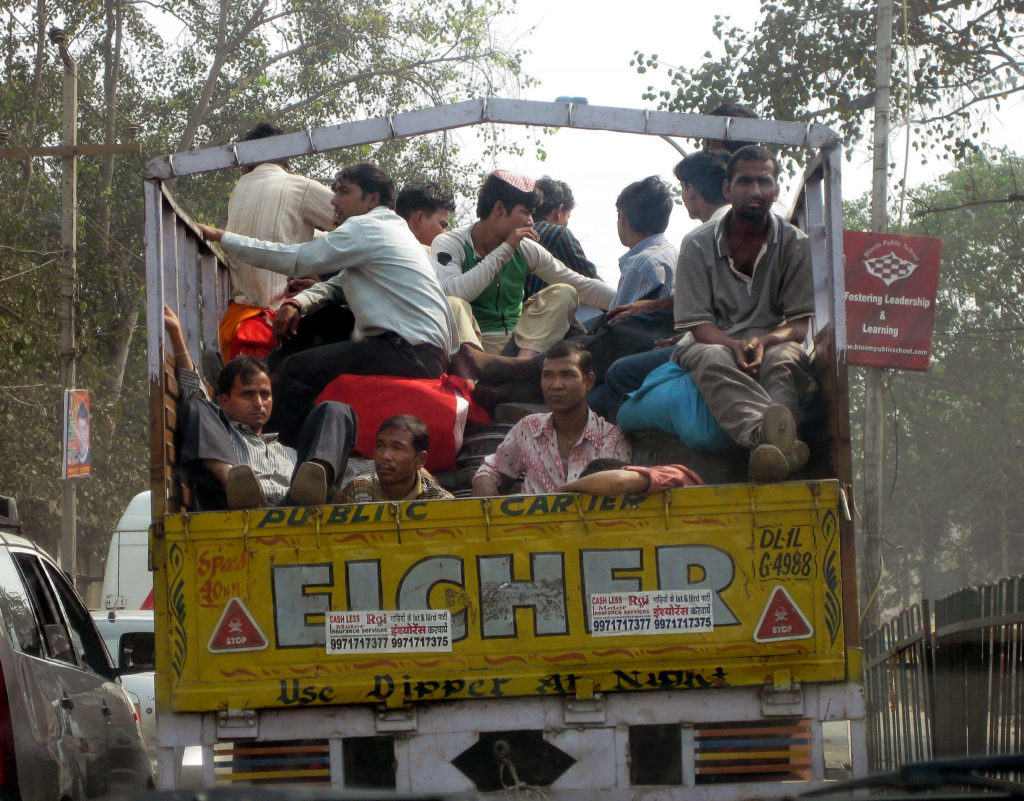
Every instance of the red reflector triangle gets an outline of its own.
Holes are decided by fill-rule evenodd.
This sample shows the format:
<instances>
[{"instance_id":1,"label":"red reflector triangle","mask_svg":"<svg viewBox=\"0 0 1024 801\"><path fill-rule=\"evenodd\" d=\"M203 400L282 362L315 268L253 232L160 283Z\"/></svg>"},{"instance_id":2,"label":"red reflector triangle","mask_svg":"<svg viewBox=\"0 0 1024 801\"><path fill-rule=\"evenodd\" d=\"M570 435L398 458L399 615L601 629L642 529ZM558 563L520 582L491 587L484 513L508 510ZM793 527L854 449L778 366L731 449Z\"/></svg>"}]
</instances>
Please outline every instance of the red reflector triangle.
<instances>
[{"instance_id":1,"label":"red reflector triangle","mask_svg":"<svg viewBox=\"0 0 1024 801\"><path fill-rule=\"evenodd\" d=\"M755 642L768 642L809 638L813 633L813 628L803 613L793 600L784 587L778 585L772 592L755 629L754 638Z\"/></svg>"},{"instance_id":2,"label":"red reflector triangle","mask_svg":"<svg viewBox=\"0 0 1024 801\"><path fill-rule=\"evenodd\" d=\"M215 653L241 651L253 651L266 649L268 645L267 639L249 611L238 597L232 597L227 603L208 643L208 651Z\"/></svg>"}]
</instances>

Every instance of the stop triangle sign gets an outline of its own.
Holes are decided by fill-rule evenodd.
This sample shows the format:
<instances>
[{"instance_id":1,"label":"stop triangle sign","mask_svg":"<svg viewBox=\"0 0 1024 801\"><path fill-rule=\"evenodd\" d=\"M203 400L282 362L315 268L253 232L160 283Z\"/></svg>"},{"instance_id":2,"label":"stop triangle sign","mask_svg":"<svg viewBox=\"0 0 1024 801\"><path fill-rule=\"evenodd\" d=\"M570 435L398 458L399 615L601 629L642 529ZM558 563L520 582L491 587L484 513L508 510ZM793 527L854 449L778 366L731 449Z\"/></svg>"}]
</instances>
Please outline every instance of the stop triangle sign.
<instances>
[{"instance_id":1,"label":"stop triangle sign","mask_svg":"<svg viewBox=\"0 0 1024 801\"><path fill-rule=\"evenodd\" d=\"M783 586L777 586L772 592L755 629L754 638L755 642L766 642L809 638L813 633L813 629L806 617Z\"/></svg>"},{"instance_id":2,"label":"stop triangle sign","mask_svg":"<svg viewBox=\"0 0 1024 801\"><path fill-rule=\"evenodd\" d=\"M253 651L266 649L268 645L267 639L249 611L238 597L232 597L227 603L208 643L208 651L215 653L241 651Z\"/></svg>"}]
</instances>

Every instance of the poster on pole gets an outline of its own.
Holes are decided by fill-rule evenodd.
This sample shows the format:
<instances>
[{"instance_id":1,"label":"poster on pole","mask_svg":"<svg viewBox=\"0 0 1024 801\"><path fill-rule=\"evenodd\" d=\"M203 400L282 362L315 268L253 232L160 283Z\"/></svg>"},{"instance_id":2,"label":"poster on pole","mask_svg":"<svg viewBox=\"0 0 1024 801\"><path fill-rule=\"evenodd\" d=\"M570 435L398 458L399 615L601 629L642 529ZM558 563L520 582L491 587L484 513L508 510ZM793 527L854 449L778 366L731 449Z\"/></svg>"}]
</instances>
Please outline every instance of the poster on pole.
<instances>
[{"instance_id":1,"label":"poster on pole","mask_svg":"<svg viewBox=\"0 0 1024 801\"><path fill-rule=\"evenodd\" d=\"M853 231L844 231L848 363L853 365L926 371L930 365L942 239L927 237Z\"/></svg>"},{"instance_id":2,"label":"poster on pole","mask_svg":"<svg viewBox=\"0 0 1024 801\"><path fill-rule=\"evenodd\" d=\"M91 476L90 418L89 391L73 389L64 391L64 408L62 475L64 479L85 478Z\"/></svg>"}]
</instances>

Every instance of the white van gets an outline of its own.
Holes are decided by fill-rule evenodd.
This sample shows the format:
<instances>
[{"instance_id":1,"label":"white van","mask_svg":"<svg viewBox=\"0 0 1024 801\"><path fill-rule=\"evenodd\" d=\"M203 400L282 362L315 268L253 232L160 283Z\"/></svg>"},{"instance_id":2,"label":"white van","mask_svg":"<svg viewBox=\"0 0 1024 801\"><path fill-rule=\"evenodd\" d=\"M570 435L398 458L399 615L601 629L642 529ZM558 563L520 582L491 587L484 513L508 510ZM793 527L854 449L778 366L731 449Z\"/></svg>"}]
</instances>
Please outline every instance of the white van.
<instances>
[{"instance_id":1,"label":"white van","mask_svg":"<svg viewBox=\"0 0 1024 801\"><path fill-rule=\"evenodd\" d=\"M151 520L150 491L145 491L135 496L129 503L112 535L106 563L102 588L102 605L105 610L127 609L131 610L152 609L152 576L148 568L148 532Z\"/></svg>"}]
</instances>

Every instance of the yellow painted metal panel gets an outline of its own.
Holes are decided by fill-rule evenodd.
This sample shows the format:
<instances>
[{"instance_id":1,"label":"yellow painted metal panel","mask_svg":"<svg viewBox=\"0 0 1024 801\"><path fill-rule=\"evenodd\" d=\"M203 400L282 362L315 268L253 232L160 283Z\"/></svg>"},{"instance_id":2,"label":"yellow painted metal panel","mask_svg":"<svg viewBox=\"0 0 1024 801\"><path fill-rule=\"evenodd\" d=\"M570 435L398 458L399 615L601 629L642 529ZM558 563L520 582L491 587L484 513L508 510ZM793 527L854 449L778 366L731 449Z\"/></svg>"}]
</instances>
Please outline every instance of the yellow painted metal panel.
<instances>
[{"instance_id":1,"label":"yellow painted metal panel","mask_svg":"<svg viewBox=\"0 0 1024 801\"><path fill-rule=\"evenodd\" d=\"M404 704L443 699L567 694L601 692L762 685L783 669L797 682L842 680L846 673L842 630L837 483L825 481L687 488L649 497L557 495L279 509L167 516L153 536L160 706L182 712L234 708L240 696L251 709L348 703ZM454 639L451 652L327 654L324 611L449 609ZM637 592L701 587L713 589L714 631L595 636L588 616L592 592ZM766 609L781 587L790 606ZM247 629L248 635L225 638L227 624ZM238 624L240 606L252 619Z\"/></svg>"}]
</instances>

